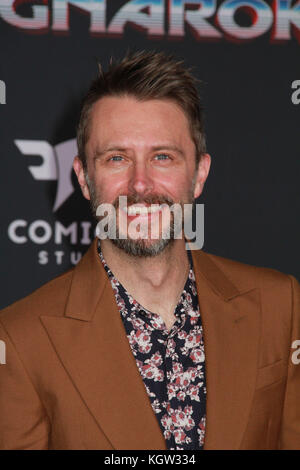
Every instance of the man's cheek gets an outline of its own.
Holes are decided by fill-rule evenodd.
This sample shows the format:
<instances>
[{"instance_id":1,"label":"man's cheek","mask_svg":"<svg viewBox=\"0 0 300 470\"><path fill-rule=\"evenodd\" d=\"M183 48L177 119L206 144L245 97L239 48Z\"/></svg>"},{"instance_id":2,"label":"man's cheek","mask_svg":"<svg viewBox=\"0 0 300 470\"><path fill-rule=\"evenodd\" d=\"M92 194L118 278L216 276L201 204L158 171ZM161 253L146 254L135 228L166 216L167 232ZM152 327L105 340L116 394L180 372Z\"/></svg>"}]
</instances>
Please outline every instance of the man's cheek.
<instances>
[{"instance_id":1,"label":"man's cheek","mask_svg":"<svg viewBox=\"0 0 300 470\"><path fill-rule=\"evenodd\" d=\"M113 180L106 186L102 187L101 188L101 194L103 198L105 198L106 203L107 202L114 203L118 200L119 196L126 195L128 194L127 187L123 185L117 184L115 184Z\"/></svg>"}]
</instances>

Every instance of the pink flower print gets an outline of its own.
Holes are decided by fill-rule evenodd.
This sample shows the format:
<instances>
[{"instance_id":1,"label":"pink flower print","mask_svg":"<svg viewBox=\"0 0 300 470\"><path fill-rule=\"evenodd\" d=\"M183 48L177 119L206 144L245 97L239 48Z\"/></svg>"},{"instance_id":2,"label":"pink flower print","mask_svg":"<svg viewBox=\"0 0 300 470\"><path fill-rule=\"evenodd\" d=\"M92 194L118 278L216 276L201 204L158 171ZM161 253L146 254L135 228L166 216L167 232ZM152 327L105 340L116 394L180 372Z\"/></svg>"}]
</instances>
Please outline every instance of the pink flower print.
<instances>
[{"instance_id":1,"label":"pink flower print","mask_svg":"<svg viewBox=\"0 0 300 470\"><path fill-rule=\"evenodd\" d=\"M170 358L174 359L178 358L178 356L175 352L175 348L176 344L174 340L172 339L170 339L167 344L166 351L166 357L172 357Z\"/></svg>"},{"instance_id":2,"label":"pink flower print","mask_svg":"<svg viewBox=\"0 0 300 470\"><path fill-rule=\"evenodd\" d=\"M202 382L197 385L191 385L188 390L187 393L190 397L191 399L199 402L200 401L199 396L199 390L200 388L203 384L203 382Z\"/></svg>"},{"instance_id":3,"label":"pink flower print","mask_svg":"<svg viewBox=\"0 0 300 470\"><path fill-rule=\"evenodd\" d=\"M188 371L190 378L191 382L192 380L193 382L198 375L198 370L199 369L195 368L192 367L188 369Z\"/></svg>"},{"instance_id":4,"label":"pink flower print","mask_svg":"<svg viewBox=\"0 0 300 470\"><path fill-rule=\"evenodd\" d=\"M175 382L176 385L181 388L187 388L190 383L191 378L191 374L190 374L189 370L185 372L184 373L177 376Z\"/></svg>"},{"instance_id":5,"label":"pink flower print","mask_svg":"<svg viewBox=\"0 0 300 470\"><path fill-rule=\"evenodd\" d=\"M178 400L184 401L183 400L185 399L186 395L186 394L185 392L181 390L181 391L178 392L176 396Z\"/></svg>"},{"instance_id":6,"label":"pink flower print","mask_svg":"<svg viewBox=\"0 0 300 470\"><path fill-rule=\"evenodd\" d=\"M184 443L186 439L186 435L184 431L181 429L176 429L174 432L174 436L176 444L180 444Z\"/></svg>"},{"instance_id":7,"label":"pink flower print","mask_svg":"<svg viewBox=\"0 0 300 470\"><path fill-rule=\"evenodd\" d=\"M205 416L203 417L202 418L199 423L199 428L200 430L204 430L205 428L206 421L206 417Z\"/></svg>"},{"instance_id":8,"label":"pink flower print","mask_svg":"<svg viewBox=\"0 0 300 470\"><path fill-rule=\"evenodd\" d=\"M167 390L168 388L168 396L169 400L170 400L175 397L178 389L178 387L177 387L173 384L172 383L168 383Z\"/></svg>"},{"instance_id":9,"label":"pink flower print","mask_svg":"<svg viewBox=\"0 0 300 470\"><path fill-rule=\"evenodd\" d=\"M176 444L180 444L192 442L191 441L190 437L187 436L185 431L190 431L195 425L195 423L191 416L192 416L193 411L191 406L186 406L183 411L181 407L174 410L168 404L167 409L168 414L165 414L162 418L161 422L164 428L165 428L164 435L166 439L170 439L170 438L173 433L175 440Z\"/></svg>"},{"instance_id":10,"label":"pink flower print","mask_svg":"<svg viewBox=\"0 0 300 470\"><path fill-rule=\"evenodd\" d=\"M155 383L157 381L162 381L163 379L163 372L161 371L156 367L150 364L145 364L141 367L142 377L145 378L150 379L154 379Z\"/></svg>"},{"instance_id":11,"label":"pink flower print","mask_svg":"<svg viewBox=\"0 0 300 470\"><path fill-rule=\"evenodd\" d=\"M164 428L165 428L164 435L166 438L170 438L171 436L171 432L173 432L175 428L175 427L172 421L172 417L169 415L167 414L162 417L161 422ZM167 435L168 437L165 436Z\"/></svg>"},{"instance_id":12,"label":"pink flower print","mask_svg":"<svg viewBox=\"0 0 300 470\"><path fill-rule=\"evenodd\" d=\"M145 328L145 322L141 319L139 318L135 318L131 320L132 324L136 331L137 330L144 330Z\"/></svg>"},{"instance_id":13,"label":"pink flower print","mask_svg":"<svg viewBox=\"0 0 300 470\"><path fill-rule=\"evenodd\" d=\"M193 295L196 296L197 294L197 293L196 289L194 285L192 285L191 288Z\"/></svg>"},{"instance_id":14,"label":"pink flower print","mask_svg":"<svg viewBox=\"0 0 300 470\"><path fill-rule=\"evenodd\" d=\"M188 314L190 317L190 321L191 325L195 325L197 322L200 315L200 314L199 310L194 310L191 308L188 309Z\"/></svg>"},{"instance_id":15,"label":"pink flower print","mask_svg":"<svg viewBox=\"0 0 300 470\"><path fill-rule=\"evenodd\" d=\"M200 421L198 427L197 432L199 436L199 446L203 446L204 442L205 430L206 421L206 417L204 415Z\"/></svg>"},{"instance_id":16,"label":"pink flower print","mask_svg":"<svg viewBox=\"0 0 300 470\"><path fill-rule=\"evenodd\" d=\"M186 431L190 431L195 425L195 423L191 416L193 412L191 406L186 406L183 411L181 407L175 410L171 409L170 408L170 413L172 420L173 424L177 427L183 428Z\"/></svg>"},{"instance_id":17,"label":"pink flower print","mask_svg":"<svg viewBox=\"0 0 300 470\"><path fill-rule=\"evenodd\" d=\"M116 297L117 304L120 310L124 310L125 308L125 303L123 299L118 295L120 294L117 294Z\"/></svg>"},{"instance_id":18,"label":"pink flower print","mask_svg":"<svg viewBox=\"0 0 300 470\"><path fill-rule=\"evenodd\" d=\"M129 303L135 307L139 307L139 303L129 295L128 298L129 299Z\"/></svg>"},{"instance_id":19,"label":"pink flower print","mask_svg":"<svg viewBox=\"0 0 300 470\"><path fill-rule=\"evenodd\" d=\"M161 412L160 405L160 403L158 399L155 399L152 403L152 408L154 412L155 414L156 412L156 414Z\"/></svg>"},{"instance_id":20,"label":"pink flower print","mask_svg":"<svg viewBox=\"0 0 300 470\"><path fill-rule=\"evenodd\" d=\"M154 397L156 396L155 393L151 392L150 391L149 387L145 384L144 383L148 396L150 397ZM154 399L154 403L159 401L157 400L157 398L155 401Z\"/></svg>"},{"instance_id":21,"label":"pink flower print","mask_svg":"<svg viewBox=\"0 0 300 470\"><path fill-rule=\"evenodd\" d=\"M202 349L203 348L196 348L192 350L190 354L190 357L194 363L204 362L205 358L204 353Z\"/></svg>"},{"instance_id":22,"label":"pink flower print","mask_svg":"<svg viewBox=\"0 0 300 470\"><path fill-rule=\"evenodd\" d=\"M143 365L142 361L137 361L140 369L141 374L143 378L152 379L156 382L157 381L163 381L164 377L164 372L157 367L163 363L162 358L159 352L157 352L149 359L146 360Z\"/></svg>"},{"instance_id":23,"label":"pink flower print","mask_svg":"<svg viewBox=\"0 0 300 470\"><path fill-rule=\"evenodd\" d=\"M155 315L152 319L151 321L152 327L156 329L161 330L165 329L165 324L163 320L159 315Z\"/></svg>"},{"instance_id":24,"label":"pink flower print","mask_svg":"<svg viewBox=\"0 0 300 470\"><path fill-rule=\"evenodd\" d=\"M191 349L195 347L200 344L201 338L201 334L199 333L195 333L195 330L192 330L190 334L187 337L185 341L185 348Z\"/></svg>"},{"instance_id":25,"label":"pink flower print","mask_svg":"<svg viewBox=\"0 0 300 470\"><path fill-rule=\"evenodd\" d=\"M141 329L136 330L138 331L133 331L131 332L129 340L131 344L135 345L135 343L138 347L139 352L144 353L149 353L153 344L150 342L151 338L148 332Z\"/></svg>"},{"instance_id":26,"label":"pink flower print","mask_svg":"<svg viewBox=\"0 0 300 470\"><path fill-rule=\"evenodd\" d=\"M146 362L151 361L151 363L155 364L157 366L162 364L163 362L162 358L159 352L157 352L153 355L152 355L151 359L146 361Z\"/></svg>"},{"instance_id":27,"label":"pink flower print","mask_svg":"<svg viewBox=\"0 0 300 470\"><path fill-rule=\"evenodd\" d=\"M112 284L112 288L113 290L115 295L117 296L119 292L117 285L114 283Z\"/></svg>"},{"instance_id":28,"label":"pink flower print","mask_svg":"<svg viewBox=\"0 0 300 470\"><path fill-rule=\"evenodd\" d=\"M183 368L182 364L178 363L174 363L173 366L173 372L175 375L180 374L183 372Z\"/></svg>"},{"instance_id":29,"label":"pink flower print","mask_svg":"<svg viewBox=\"0 0 300 470\"><path fill-rule=\"evenodd\" d=\"M178 338L181 339L186 339L187 335L187 332L183 330L180 330L178 333Z\"/></svg>"}]
</instances>

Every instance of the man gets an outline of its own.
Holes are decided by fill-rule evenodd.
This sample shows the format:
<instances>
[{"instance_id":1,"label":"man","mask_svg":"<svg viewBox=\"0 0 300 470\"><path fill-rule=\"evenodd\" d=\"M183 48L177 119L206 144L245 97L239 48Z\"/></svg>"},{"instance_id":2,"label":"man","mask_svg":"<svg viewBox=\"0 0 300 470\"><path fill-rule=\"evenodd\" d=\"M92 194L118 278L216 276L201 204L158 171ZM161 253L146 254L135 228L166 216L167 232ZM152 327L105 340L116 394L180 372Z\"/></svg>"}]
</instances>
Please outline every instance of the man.
<instances>
[{"instance_id":1,"label":"man","mask_svg":"<svg viewBox=\"0 0 300 470\"><path fill-rule=\"evenodd\" d=\"M181 63L161 53L141 53L129 55L118 64L113 64L94 81L84 100L78 130L78 155L74 161L74 168L84 197L90 200L94 212L99 219L99 236L76 267L0 313L1 326L0 339L6 344L6 364L0 365L0 448L10 449L300 449L300 412L299 405L300 369L294 347L300 336L299 286L294 278L272 270L253 267L187 248L193 243L185 239L181 224L175 220L185 207L200 195L209 172L210 156L206 153L202 114L194 79ZM106 218L102 207L113 209Z\"/></svg>"}]
</instances>

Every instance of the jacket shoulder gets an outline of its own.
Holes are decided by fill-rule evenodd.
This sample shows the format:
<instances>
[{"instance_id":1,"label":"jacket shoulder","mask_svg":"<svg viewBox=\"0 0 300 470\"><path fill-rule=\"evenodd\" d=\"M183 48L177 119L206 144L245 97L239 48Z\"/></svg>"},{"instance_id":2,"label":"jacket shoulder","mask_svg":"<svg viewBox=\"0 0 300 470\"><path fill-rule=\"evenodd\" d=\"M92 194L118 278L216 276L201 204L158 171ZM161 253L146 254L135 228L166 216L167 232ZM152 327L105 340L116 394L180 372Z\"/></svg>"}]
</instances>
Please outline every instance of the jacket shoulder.
<instances>
[{"instance_id":1,"label":"jacket shoulder","mask_svg":"<svg viewBox=\"0 0 300 470\"><path fill-rule=\"evenodd\" d=\"M245 263L226 258L213 254L202 252L206 257L223 272L223 273L239 290L243 291L249 289L258 287L263 288L270 288L274 289L277 285L281 287L285 286L290 289L291 281L290 276L275 269L255 266Z\"/></svg>"},{"instance_id":2,"label":"jacket shoulder","mask_svg":"<svg viewBox=\"0 0 300 470\"><path fill-rule=\"evenodd\" d=\"M63 315L71 284L74 267L68 271L58 276L45 284L27 296L17 301L0 311L0 321L4 325L8 325L21 322L23 324L29 320L30 324L33 320L43 314L50 315L61 316Z\"/></svg>"}]
</instances>

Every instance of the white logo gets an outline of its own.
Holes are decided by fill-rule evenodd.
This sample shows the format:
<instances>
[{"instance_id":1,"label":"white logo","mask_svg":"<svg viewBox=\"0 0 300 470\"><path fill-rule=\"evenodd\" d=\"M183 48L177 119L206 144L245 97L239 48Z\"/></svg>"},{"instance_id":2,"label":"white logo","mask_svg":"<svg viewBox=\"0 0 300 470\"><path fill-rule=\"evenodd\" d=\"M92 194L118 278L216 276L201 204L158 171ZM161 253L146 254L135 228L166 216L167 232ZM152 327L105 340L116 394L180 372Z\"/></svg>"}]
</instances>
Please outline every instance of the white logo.
<instances>
[{"instance_id":1,"label":"white logo","mask_svg":"<svg viewBox=\"0 0 300 470\"><path fill-rule=\"evenodd\" d=\"M74 189L71 178L72 170L72 166L74 158L77 154L77 150L76 139L71 139L61 143L53 147L46 141L38 140L20 140L18 139L14 141L19 150L25 155L37 155L41 157L43 161L41 165L29 166L29 170L35 180L56 180L58 183L56 196L53 208L54 213L70 196L74 191Z\"/></svg>"}]
</instances>

